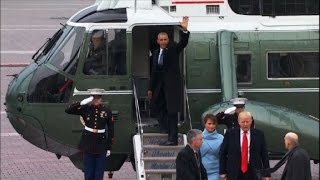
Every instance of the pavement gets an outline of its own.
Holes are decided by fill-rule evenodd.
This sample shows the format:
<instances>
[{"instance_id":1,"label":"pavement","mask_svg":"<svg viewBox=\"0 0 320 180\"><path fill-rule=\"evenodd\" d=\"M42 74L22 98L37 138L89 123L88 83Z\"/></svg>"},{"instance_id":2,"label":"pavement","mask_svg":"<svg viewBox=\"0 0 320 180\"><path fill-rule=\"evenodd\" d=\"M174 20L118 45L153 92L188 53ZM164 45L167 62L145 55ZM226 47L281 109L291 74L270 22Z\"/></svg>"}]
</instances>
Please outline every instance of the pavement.
<instances>
[{"instance_id":1,"label":"pavement","mask_svg":"<svg viewBox=\"0 0 320 180\"><path fill-rule=\"evenodd\" d=\"M69 17L82 8L92 4L95 0L1 0L1 68L0 66L1 76L1 134L1 168L1 180L69 180L79 180L83 179L83 173L73 165L69 159L64 157L58 160L54 154L40 149L26 141L15 131L6 117L5 110L5 106L3 105L6 89L12 77L6 75L14 74L20 72L25 65L31 63L31 57L49 37L50 37L61 27L60 23L64 24ZM136 180L136 175L132 168L130 163L126 162L119 171L114 173L113 179L120 180ZM319 180L319 164L314 164L310 161L312 170L312 179ZM280 179L283 167L273 174L271 179ZM270 161L271 167L278 161ZM108 179L106 173L104 179Z\"/></svg>"}]
</instances>

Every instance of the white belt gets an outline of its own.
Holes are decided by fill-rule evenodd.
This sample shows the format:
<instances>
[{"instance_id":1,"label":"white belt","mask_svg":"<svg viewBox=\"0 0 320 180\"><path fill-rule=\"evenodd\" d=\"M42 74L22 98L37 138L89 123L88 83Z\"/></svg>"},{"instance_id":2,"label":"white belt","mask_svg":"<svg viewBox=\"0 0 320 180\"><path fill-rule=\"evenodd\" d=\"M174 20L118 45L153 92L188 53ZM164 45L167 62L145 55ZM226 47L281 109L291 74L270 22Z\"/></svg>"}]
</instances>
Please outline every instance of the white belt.
<instances>
[{"instance_id":1,"label":"white belt","mask_svg":"<svg viewBox=\"0 0 320 180\"><path fill-rule=\"evenodd\" d=\"M85 130L95 133L105 133L105 129L93 129L86 126L85 125Z\"/></svg>"}]
</instances>

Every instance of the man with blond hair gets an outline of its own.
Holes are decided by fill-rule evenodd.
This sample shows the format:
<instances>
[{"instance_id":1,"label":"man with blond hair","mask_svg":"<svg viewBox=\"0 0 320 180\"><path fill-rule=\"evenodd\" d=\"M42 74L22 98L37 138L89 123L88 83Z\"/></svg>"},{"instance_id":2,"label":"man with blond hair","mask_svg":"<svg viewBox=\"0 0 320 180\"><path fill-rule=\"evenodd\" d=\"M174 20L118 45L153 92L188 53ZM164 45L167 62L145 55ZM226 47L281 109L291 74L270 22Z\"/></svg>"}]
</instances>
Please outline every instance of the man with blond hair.
<instances>
[{"instance_id":1,"label":"man with blond hair","mask_svg":"<svg viewBox=\"0 0 320 180\"><path fill-rule=\"evenodd\" d=\"M238 118L239 128L230 129L226 133L222 144L220 150L220 178L223 180L225 179L230 180L259 180L256 174L256 170L270 168L269 160L265 138L263 132L257 129L251 128L252 120L252 115L248 112L244 111L239 114ZM270 174L264 174L263 180L269 180Z\"/></svg>"}]
</instances>

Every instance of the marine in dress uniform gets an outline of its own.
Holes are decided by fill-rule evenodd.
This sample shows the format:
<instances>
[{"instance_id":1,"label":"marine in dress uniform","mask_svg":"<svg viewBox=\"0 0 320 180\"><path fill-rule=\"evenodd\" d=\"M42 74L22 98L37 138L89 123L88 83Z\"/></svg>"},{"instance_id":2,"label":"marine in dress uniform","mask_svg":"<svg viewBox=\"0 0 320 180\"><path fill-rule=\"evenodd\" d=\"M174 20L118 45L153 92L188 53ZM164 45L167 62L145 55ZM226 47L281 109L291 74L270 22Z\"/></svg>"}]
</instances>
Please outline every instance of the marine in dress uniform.
<instances>
[{"instance_id":1,"label":"marine in dress uniform","mask_svg":"<svg viewBox=\"0 0 320 180\"><path fill-rule=\"evenodd\" d=\"M216 114L216 116L218 120L218 124L222 124L226 125L228 129L230 129L239 128L238 119L238 117L239 113L245 110L245 104L248 99L244 98L235 98L230 100L232 103L234 107L229 108L223 112ZM252 121L251 128L254 128L254 121Z\"/></svg>"},{"instance_id":2,"label":"marine in dress uniform","mask_svg":"<svg viewBox=\"0 0 320 180\"><path fill-rule=\"evenodd\" d=\"M102 104L102 97L101 93L104 90L98 89L91 89L91 96L79 102L73 103L64 111L69 114L79 115L83 117L84 123L84 128L79 145L79 149L84 152L84 166L85 180L99 180L103 179L103 176L106 165L106 157L110 154L112 146L112 140L114 136L114 130L112 114L111 110Z\"/></svg>"}]
</instances>

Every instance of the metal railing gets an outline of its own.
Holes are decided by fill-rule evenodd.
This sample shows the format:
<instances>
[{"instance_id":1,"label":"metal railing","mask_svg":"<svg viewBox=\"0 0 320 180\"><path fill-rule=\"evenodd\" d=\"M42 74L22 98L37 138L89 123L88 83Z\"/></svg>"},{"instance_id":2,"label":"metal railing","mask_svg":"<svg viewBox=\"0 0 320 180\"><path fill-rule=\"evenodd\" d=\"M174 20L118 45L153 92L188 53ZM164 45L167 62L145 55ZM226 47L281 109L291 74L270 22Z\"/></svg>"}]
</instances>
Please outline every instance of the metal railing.
<instances>
[{"instance_id":1,"label":"metal railing","mask_svg":"<svg viewBox=\"0 0 320 180\"><path fill-rule=\"evenodd\" d=\"M187 112L189 121L190 129L192 129L192 124L190 112L190 108L189 104L188 95L186 84L186 82L184 82L184 89L186 101L187 108Z\"/></svg>"},{"instance_id":2,"label":"metal railing","mask_svg":"<svg viewBox=\"0 0 320 180\"><path fill-rule=\"evenodd\" d=\"M143 160L144 151L143 150L143 127L141 118L139 105L137 92L135 82L133 78L133 90L135 103L136 117L137 118L138 134L140 135L141 147L140 161L142 162Z\"/></svg>"}]
</instances>

